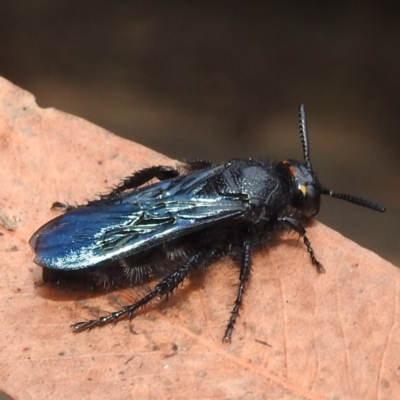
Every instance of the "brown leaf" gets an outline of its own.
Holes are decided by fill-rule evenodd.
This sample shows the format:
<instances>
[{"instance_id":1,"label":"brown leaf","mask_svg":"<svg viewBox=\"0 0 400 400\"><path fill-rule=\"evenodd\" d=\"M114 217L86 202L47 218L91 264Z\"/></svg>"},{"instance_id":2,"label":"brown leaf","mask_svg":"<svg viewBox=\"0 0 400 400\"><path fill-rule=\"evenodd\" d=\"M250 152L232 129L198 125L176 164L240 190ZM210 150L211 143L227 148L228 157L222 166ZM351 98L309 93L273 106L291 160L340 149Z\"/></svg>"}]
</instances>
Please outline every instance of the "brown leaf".
<instances>
[{"instance_id":1,"label":"brown leaf","mask_svg":"<svg viewBox=\"0 0 400 400\"><path fill-rule=\"evenodd\" d=\"M198 281L189 281L168 300L151 305L134 319L80 334L73 334L68 325L132 302L145 288L138 288L101 295L76 293L41 285L41 269L33 263L28 241L34 231L57 214L49 208L55 200L78 204L103 192L140 167L174 162L146 148L113 135L81 119L53 109L39 109L32 95L0 78L0 169L1 179L0 206L1 214L17 224L12 231L0 227L1 310L3 322L0 327L0 389L17 399L47 398L62 399L203 398L334 399L395 399L400 392L400 333L399 314L400 270L316 221L308 230L309 238L327 273L319 276L311 265L305 248L295 235L283 235L279 241L255 257L252 277L231 344L223 344L221 340L236 293L238 270L229 259L216 264Z\"/></svg>"}]
</instances>

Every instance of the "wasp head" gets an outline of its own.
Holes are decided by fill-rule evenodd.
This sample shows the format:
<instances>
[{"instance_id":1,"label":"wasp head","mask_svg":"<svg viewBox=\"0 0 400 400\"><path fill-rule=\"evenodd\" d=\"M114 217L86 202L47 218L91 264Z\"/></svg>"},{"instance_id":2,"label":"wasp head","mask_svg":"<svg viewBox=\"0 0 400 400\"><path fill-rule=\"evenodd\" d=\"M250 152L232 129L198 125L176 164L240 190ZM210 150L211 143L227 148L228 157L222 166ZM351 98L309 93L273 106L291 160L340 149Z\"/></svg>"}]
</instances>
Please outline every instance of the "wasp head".
<instances>
[{"instance_id":1,"label":"wasp head","mask_svg":"<svg viewBox=\"0 0 400 400\"><path fill-rule=\"evenodd\" d=\"M338 193L320 185L312 168L309 153L309 145L305 109L301 104L299 112L299 128L303 151L304 163L291 160L285 160L278 164L277 168L287 182L290 192L291 205L302 215L306 217L313 217L319 212L320 204L320 198L321 194L347 201L351 203L377 211L381 212L385 212L385 207L366 199L347 194Z\"/></svg>"},{"instance_id":2,"label":"wasp head","mask_svg":"<svg viewBox=\"0 0 400 400\"><path fill-rule=\"evenodd\" d=\"M319 211L320 205L320 186L315 175L310 167L306 164L291 160L283 160L278 166L279 169L287 182L289 187L292 205L303 216L313 218Z\"/></svg>"}]
</instances>

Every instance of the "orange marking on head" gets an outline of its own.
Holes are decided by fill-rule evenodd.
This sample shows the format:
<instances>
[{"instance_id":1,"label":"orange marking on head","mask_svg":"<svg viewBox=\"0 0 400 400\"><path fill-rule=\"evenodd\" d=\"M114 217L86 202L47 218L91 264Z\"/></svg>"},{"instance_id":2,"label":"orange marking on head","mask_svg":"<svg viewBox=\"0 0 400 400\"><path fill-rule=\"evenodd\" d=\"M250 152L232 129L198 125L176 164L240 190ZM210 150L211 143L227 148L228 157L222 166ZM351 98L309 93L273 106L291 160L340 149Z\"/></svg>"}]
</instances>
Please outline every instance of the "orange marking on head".
<instances>
[{"instance_id":1,"label":"orange marking on head","mask_svg":"<svg viewBox=\"0 0 400 400\"><path fill-rule=\"evenodd\" d=\"M294 177L296 177L297 174L295 168L292 166L289 167L290 174Z\"/></svg>"}]
</instances>

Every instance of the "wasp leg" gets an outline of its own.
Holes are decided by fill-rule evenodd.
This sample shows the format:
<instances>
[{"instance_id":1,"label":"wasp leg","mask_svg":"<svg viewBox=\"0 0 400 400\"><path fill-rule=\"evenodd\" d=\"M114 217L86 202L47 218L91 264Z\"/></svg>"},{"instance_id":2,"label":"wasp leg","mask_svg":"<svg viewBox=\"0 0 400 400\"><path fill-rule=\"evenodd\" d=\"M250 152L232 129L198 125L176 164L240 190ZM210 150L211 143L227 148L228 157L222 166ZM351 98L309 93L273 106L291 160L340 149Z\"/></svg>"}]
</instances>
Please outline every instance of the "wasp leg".
<instances>
[{"instance_id":1,"label":"wasp leg","mask_svg":"<svg viewBox=\"0 0 400 400\"><path fill-rule=\"evenodd\" d=\"M303 238L303 241L306 246L308 252L310 256L312 264L316 267L318 273L326 273L325 269L323 266L316 258L314 251L308 238L306 235L306 230L300 222L295 219L290 217L282 216L283 217L278 217L278 221L287 223L287 224Z\"/></svg>"},{"instance_id":2,"label":"wasp leg","mask_svg":"<svg viewBox=\"0 0 400 400\"><path fill-rule=\"evenodd\" d=\"M179 172L175 168L168 166L153 166L138 171L134 173L130 176L126 178L115 188L108 194L101 198L106 198L115 194L117 194L129 189L134 189L146 183L155 178L161 181L168 179L173 178L179 175Z\"/></svg>"},{"instance_id":3,"label":"wasp leg","mask_svg":"<svg viewBox=\"0 0 400 400\"><path fill-rule=\"evenodd\" d=\"M212 162L200 159L196 159L194 160L186 161L184 165L184 167L187 171L188 172L193 172L203 170L203 169L215 166Z\"/></svg>"},{"instance_id":4,"label":"wasp leg","mask_svg":"<svg viewBox=\"0 0 400 400\"><path fill-rule=\"evenodd\" d=\"M109 193L101 196L100 197L101 200L108 199L114 195L122 192L129 189L134 189L155 178L161 181L168 179L173 178L179 175L178 171L172 167L166 166L155 166L147 168L137 171L130 176L126 178L116 187ZM99 199L96 199L85 204L76 206L72 206L58 201L53 203L52 209L60 208L64 211L67 211L90 204L96 203Z\"/></svg>"},{"instance_id":5,"label":"wasp leg","mask_svg":"<svg viewBox=\"0 0 400 400\"><path fill-rule=\"evenodd\" d=\"M241 306L246 283L250 277L252 260L251 262L251 254L250 243L249 241L245 241L243 248L240 273L240 282L237 295L233 309L223 338L223 342L230 343L231 341L231 337L238 314Z\"/></svg>"},{"instance_id":6,"label":"wasp leg","mask_svg":"<svg viewBox=\"0 0 400 400\"><path fill-rule=\"evenodd\" d=\"M79 206L74 206L69 204L56 201L56 202L53 203L51 207L51 210L59 209L64 212L69 211L78 207Z\"/></svg>"},{"instance_id":7,"label":"wasp leg","mask_svg":"<svg viewBox=\"0 0 400 400\"><path fill-rule=\"evenodd\" d=\"M161 281L150 293L132 305L127 306L120 310L94 320L74 324L72 327L75 332L93 328L97 326L101 326L111 322L115 322L125 315L132 319L135 311L142 307L158 296L167 295L173 292L176 287L186 278L190 270L197 267L204 269L213 262L220 258L223 255L214 250L206 252L200 252L190 257L178 268L172 273Z\"/></svg>"}]
</instances>

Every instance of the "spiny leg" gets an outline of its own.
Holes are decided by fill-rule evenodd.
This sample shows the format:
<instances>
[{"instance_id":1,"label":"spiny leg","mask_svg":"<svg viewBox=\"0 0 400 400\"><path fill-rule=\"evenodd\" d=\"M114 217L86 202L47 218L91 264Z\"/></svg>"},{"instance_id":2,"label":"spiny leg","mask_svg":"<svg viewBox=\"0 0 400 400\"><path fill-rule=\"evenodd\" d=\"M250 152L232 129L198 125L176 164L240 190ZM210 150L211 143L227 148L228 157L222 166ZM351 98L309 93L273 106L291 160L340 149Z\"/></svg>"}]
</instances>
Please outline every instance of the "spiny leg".
<instances>
[{"instance_id":1,"label":"spiny leg","mask_svg":"<svg viewBox=\"0 0 400 400\"><path fill-rule=\"evenodd\" d=\"M211 162L206 160L198 159L194 159L196 160L190 160L185 162L184 167L189 172L193 172L205 169L206 168L212 167L215 165Z\"/></svg>"},{"instance_id":2,"label":"spiny leg","mask_svg":"<svg viewBox=\"0 0 400 400\"><path fill-rule=\"evenodd\" d=\"M237 295L233 309L223 338L223 342L230 343L232 334L237 317L239 313L240 308L242 304L243 296L245 288L245 284L248 280L250 276L251 270L251 265L252 261L250 243L249 241L245 241L243 245L243 249L242 256L240 272L240 282Z\"/></svg>"},{"instance_id":3,"label":"spiny leg","mask_svg":"<svg viewBox=\"0 0 400 400\"><path fill-rule=\"evenodd\" d=\"M168 179L173 178L179 175L178 171L172 167L168 166L153 166L137 171L130 176L123 179L121 183L109 193L105 195L99 197L104 200L111 197L114 195L122 192L129 189L134 189L146 183L155 178L161 181ZM74 206L57 201L52 204L52 209L57 208L62 208L65 212L79 207L81 206ZM85 205L97 202L99 200L95 200L83 205Z\"/></svg>"},{"instance_id":4,"label":"spiny leg","mask_svg":"<svg viewBox=\"0 0 400 400\"><path fill-rule=\"evenodd\" d=\"M168 166L153 166L138 171L127 177L114 189L107 195L105 197L111 196L129 189L134 189L146 183L155 178L161 181L173 178L179 175L179 172L175 168Z\"/></svg>"},{"instance_id":5,"label":"spiny leg","mask_svg":"<svg viewBox=\"0 0 400 400\"><path fill-rule=\"evenodd\" d=\"M197 255L191 257L175 271L170 275L164 279L147 295L135 303L124 308L118 311L97 319L85 322L77 323L72 326L75 331L79 331L92 328L98 326L104 325L110 322L115 322L123 316L127 314L130 320L133 316L134 312L148 303L157 296L171 293L186 277L190 268L196 260L198 256Z\"/></svg>"},{"instance_id":6,"label":"spiny leg","mask_svg":"<svg viewBox=\"0 0 400 400\"><path fill-rule=\"evenodd\" d=\"M315 254L311 246L311 244L309 241L308 237L304 234L303 237L303 241L306 246L312 262L312 264L316 266L318 274L319 273L325 273L326 271L322 264L316 259Z\"/></svg>"},{"instance_id":7,"label":"spiny leg","mask_svg":"<svg viewBox=\"0 0 400 400\"><path fill-rule=\"evenodd\" d=\"M128 316L130 320L133 316L134 312L148 303L157 296L170 294L187 276L190 269L200 266L205 268L208 265L222 256L215 250L206 251L200 252L190 257L179 267L175 271L165 278L147 295L132 305L127 306L120 310L94 320L74 324L72 327L75 332L93 328L97 326L101 326L111 322L115 322L123 316Z\"/></svg>"},{"instance_id":8,"label":"spiny leg","mask_svg":"<svg viewBox=\"0 0 400 400\"><path fill-rule=\"evenodd\" d=\"M300 222L295 219L290 217L283 216L278 218L278 221L287 223L287 224L303 238L303 241L306 246L308 252L310 256L312 264L316 267L318 273L326 273L325 269L323 266L316 258L314 251L308 238L306 235L306 231Z\"/></svg>"},{"instance_id":9,"label":"spiny leg","mask_svg":"<svg viewBox=\"0 0 400 400\"><path fill-rule=\"evenodd\" d=\"M57 209L59 209L64 212L69 211L78 207L79 206L75 206L64 203L57 201L53 203L51 207L52 210Z\"/></svg>"}]
</instances>

